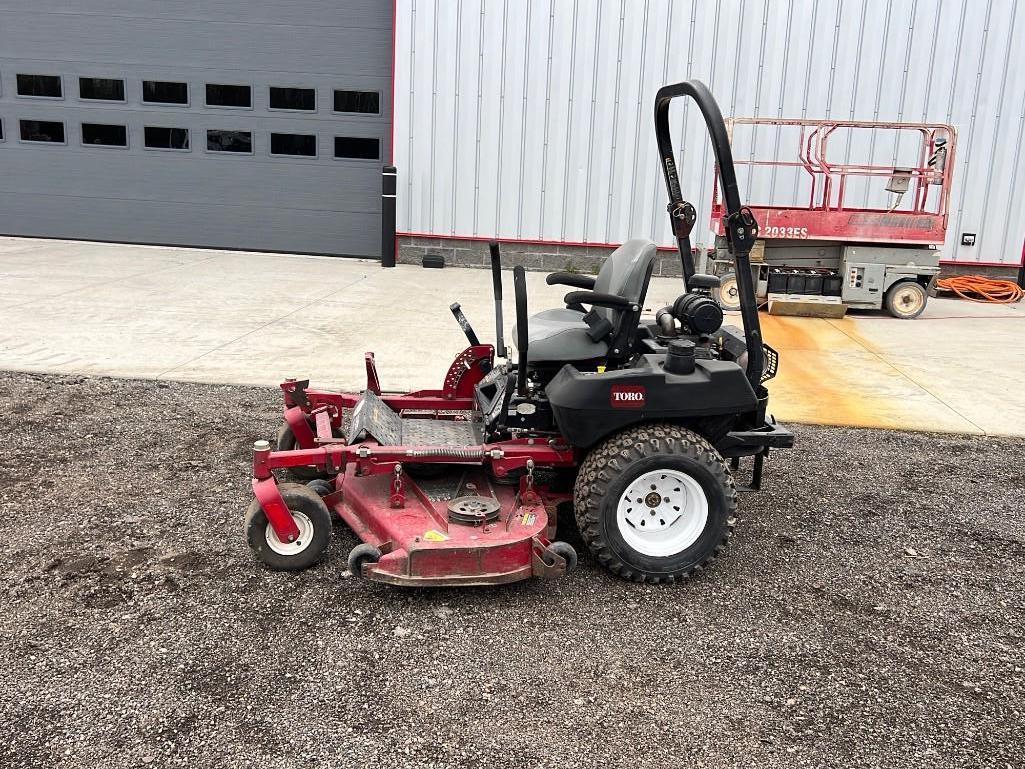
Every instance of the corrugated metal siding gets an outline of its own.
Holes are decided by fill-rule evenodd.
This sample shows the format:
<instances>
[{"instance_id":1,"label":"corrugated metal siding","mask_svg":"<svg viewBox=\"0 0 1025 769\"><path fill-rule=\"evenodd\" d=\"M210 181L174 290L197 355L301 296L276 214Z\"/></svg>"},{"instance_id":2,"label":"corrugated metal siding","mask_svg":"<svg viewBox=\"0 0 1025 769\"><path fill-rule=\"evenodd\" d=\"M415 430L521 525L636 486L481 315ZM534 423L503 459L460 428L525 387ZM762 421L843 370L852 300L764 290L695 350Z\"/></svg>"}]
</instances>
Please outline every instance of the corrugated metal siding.
<instances>
[{"instance_id":1,"label":"corrugated metal siding","mask_svg":"<svg viewBox=\"0 0 1025 769\"><path fill-rule=\"evenodd\" d=\"M960 135L945 259L1017 263L1025 233L1025 162L1021 162L1025 102L1025 0L569 0L397 0L396 162L400 173L399 227L406 232L570 242L619 242L640 234L671 245L652 127L653 94L661 84L697 77L709 84L726 115L954 123ZM673 115L685 151L679 159L685 194L699 209L699 223L707 222L713 185L710 151L699 116L684 107ZM749 196L776 201L806 193L798 176L775 172L743 179ZM896 162L904 148L892 137L878 137L874 142L852 137L848 150L858 159L869 151L874 162ZM762 129L746 145L786 154L787 136ZM960 232L978 232L977 246L960 247ZM867 202L876 199L867 184L850 190ZM738 133L734 146L748 154ZM710 241L704 228L697 240Z\"/></svg>"}]
</instances>

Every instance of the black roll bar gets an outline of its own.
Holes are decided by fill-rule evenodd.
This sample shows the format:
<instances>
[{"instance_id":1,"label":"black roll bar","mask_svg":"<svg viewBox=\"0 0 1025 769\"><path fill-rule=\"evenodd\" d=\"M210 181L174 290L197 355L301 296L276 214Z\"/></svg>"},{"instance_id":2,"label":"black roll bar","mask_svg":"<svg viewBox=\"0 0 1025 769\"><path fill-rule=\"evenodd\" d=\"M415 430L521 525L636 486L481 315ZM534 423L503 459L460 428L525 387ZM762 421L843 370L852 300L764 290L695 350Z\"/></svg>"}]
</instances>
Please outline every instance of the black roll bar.
<instances>
[{"instance_id":1,"label":"black roll bar","mask_svg":"<svg viewBox=\"0 0 1025 769\"><path fill-rule=\"evenodd\" d=\"M669 127L669 105L674 98L688 96L695 101L704 119L714 150L725 208L724 222L729 250L734 262L748 357L746 375L756 392L763 372L764 358L757 304L751 271L749 255L758 233L758 226L750 210L741 204L729 139L721 112L709 89L697 79L664 86L656 94L654 110L656 137L669 199L668 209L681 260L685 289L695 272L691 251L690 234L696 219L696 208L682 197Z\"/></svg>"}]
</instances>

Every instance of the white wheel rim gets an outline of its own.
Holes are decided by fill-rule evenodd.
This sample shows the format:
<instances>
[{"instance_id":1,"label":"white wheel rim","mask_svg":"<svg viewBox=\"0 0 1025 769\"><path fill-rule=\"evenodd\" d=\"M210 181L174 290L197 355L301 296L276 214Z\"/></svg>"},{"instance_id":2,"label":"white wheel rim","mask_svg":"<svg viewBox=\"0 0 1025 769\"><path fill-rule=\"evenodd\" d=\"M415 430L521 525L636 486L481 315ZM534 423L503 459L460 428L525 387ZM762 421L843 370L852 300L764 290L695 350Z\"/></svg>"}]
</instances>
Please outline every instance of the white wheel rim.
<instances>
[{"instance_id":1,"label":"white wheel rim","mask_svg":"<svg viewBox=\"0 0 1025 769\"><path fill-rule=\"evenodd\" d=\"M921 294L918 290L908 287L903 287L896 290L895 299L894 303L899 311L904 314L912 314L918 311L924 302Z\"/></svg>"},{"instance_id":2,"label":"white wheel rim","mask_svg":"<svg viewBox=\"0 0 1025 769\"><path fill-rule=\"evenodd\" d=\"M617 523L620 535L629 547L646 556L667 557L680 553L695 543L705 528L708 518L708 502L705 492L696 480L683 472L665 469L645 473L631 482L619 500L617 510Z\"/></svg>"},{"instance_id":3,"label":"white wheel rim","mask_svg":"<svg viewBox=\"0 0 1025 769\"><path fill-rule=\"evenodd\" d=\"M720 295L723 303L732 305L737 303L739 296L739 290L735 278L729 278L722 282L720 288Z\"/></svg>"},{"instance_id":4,"label":"white wheel rim","mask_svg":"<svg viewBox=\"0 0 1025 769\"><path fill-rule=\"evenodd\" d=\"M294 542L284 542L280 540L269 522L266 527L265 534L266 541L271 550L277 554L285 556L293 556L299 554L309 547L313 537L314 529L313 523L305 513L297 511L290 511L300 533Z\"/></svg>"}]
</instances>

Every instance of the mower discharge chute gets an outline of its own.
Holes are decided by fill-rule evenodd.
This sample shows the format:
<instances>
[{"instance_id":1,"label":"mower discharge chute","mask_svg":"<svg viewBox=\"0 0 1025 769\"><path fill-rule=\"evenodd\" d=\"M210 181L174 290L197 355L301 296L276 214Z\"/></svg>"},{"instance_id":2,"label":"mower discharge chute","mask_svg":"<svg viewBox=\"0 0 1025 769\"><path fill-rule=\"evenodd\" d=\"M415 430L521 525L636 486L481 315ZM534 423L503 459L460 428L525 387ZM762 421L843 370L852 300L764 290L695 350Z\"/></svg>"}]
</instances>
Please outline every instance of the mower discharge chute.
<instances>
[{"instance_id":1,"label":"mower discharge chute","mask_svg":"<svg viewBox=\"0 0 1025 769\"><path fill-rule=\"evenodd\" d=\"M606 569L634 581L673 582L705 568L722 550L734 526L738 490L733 477L742 457L754 457L749 491L760 486L763 462L770 449L791 447L793 434L766 418L768 395L763 382L774 375L779 356L763 345L747 259L758 225L740 202L729 145L719 107L702 83L691 81L659 89L655 104L656 135L669 196L669 211L683 266L684 294L649 320L640 318L657 250L653 242L634 238L611 253L597 276L551 273L547 284L569 286L564 305L528 317L524 268L514 268L516 360L497 361L493 345L481 344L457 304L451 307L470 344L453 362L441 388L396 395L383 394L372 353L366 354L367 388L359 395L314 390L306 380L284 382L285 420L275 443L255 443L253 473L254 500L244 522L250 547L261 561L273 569L296 570L316 564L328 546L333 514L342 519L361 540L347 559L353 575L398 585L479 585L562 575L577 563L574 548L556 539L557 508L572 504L582 539ZM672 98L693 97L706 121L715 151L725 203L725 227L737 267L744 331L723 324L723 312L713 297L718 279L694 272L689 238L695 211L681 196L669 131L668 110ZM501 266L498 244L491 242L499 357L503 359ZM274 471L288 470L308 484L280 483Z\"/></svg>"}]
</instances>

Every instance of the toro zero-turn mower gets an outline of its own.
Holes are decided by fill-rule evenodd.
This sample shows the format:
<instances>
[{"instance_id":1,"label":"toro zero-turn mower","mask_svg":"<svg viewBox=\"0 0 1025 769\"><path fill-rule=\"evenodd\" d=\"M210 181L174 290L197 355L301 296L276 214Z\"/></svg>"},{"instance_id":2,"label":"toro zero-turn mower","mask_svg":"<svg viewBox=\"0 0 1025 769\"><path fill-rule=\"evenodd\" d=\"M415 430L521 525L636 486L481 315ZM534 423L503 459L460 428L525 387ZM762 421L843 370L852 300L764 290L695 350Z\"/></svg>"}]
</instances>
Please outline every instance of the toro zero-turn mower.
<instances>
[{"instance_id":1,"label":"toro zero-turn mower","mask_svg":"<svg viewBox=\"0 0 1025 769\"><path fill-rule=\"evenodd\" d=\"M740 201L729 143L720 110L703 83L692 81L661 87L655 101L656 136L670 201L668 207L682 262L684 294L649 320L640 318L656 254L654 242L632 239L610 254L596 277L565 273L547 275L547 284L569 286L564 306L528 317L524 268L514 268L516 357L506 356L502 335L502 278L498 244L491 244L498 344L481 344L457 305L451 307L471 344L454 359L441 388L396 395L382 393L372 353L366 353L367 387L361 395L312 390L307 381L284 381L285 420L274 446L263 440L254 444L253 501L244 521L248 542L258 559L272 569L299 570L318 562L329 544L333 512L362 540L347 557L352 575L397 585L480 585L562 575L577 563L574 547L556 539L557 507L572 504L582 539L605 568L632 581L673 582L703 570L725 546L735 521L738 488L733 477L742 457L753 457L750 491L760 487L763 463L771 448L792 447L793 434L766 418L768 395L764 382L774 376L779 356L762 342L748 258L758 225ZM682 95L693 98L704 118L714 147L725 205L725 228L736 267L744 330L726 326L714 296L718 278L694 273L689 235L695 220L695 208L682 199L669 131L669 102ZM308 484L280 482L274 472L287 469Z\"/></svg>"}]
</instances>

